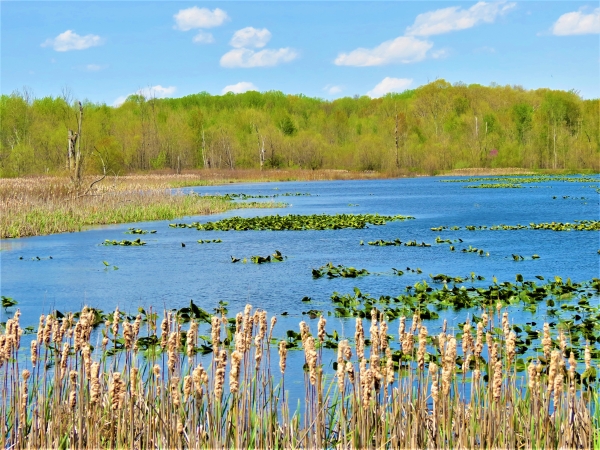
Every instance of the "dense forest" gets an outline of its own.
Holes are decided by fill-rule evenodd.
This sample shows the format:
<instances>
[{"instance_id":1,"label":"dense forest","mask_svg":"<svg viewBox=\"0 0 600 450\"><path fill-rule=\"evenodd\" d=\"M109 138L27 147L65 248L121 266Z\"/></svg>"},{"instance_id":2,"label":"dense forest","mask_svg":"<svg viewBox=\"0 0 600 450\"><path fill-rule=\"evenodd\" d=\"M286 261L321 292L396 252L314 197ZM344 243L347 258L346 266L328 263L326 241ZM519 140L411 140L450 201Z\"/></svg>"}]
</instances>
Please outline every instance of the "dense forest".
<instances>
[{"instance_id":1,"label":"dense forest","mask_svg":"<svg viewBox=\"0 0 600 450\"><path fill-rule=\"evenodd\" d=\"M132 95L119 108L83 101L80 146L86 172L107 171L120 174L153 169L230 168L291 168L426 172L473 167L519 167L537 169L600 170L600 99L582 100L577 93L544 89L528 91L516 86L450 84L442 79L418 88L376 99L363 96L348 97L330 101L274 91L261 93L254 91L216 96L204 92L180 98L161 99ZM25 90L1 97L0 176L64 172L66 168L69 130L78 131L80 105L69 96L34 98Z\"/></svg>"}]
</instances>

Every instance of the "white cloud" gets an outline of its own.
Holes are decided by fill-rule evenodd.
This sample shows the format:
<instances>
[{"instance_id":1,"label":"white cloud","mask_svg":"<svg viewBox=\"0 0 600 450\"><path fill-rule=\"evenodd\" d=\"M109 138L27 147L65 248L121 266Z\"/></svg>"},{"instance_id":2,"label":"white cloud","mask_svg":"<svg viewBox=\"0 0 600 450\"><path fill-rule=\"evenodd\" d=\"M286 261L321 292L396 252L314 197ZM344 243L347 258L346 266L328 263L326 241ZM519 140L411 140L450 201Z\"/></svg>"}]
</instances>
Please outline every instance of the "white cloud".
<instances>
[{"instance_id":1,"label":"white cloud","mask_svg":"<svg viewBox=\"0 0 600 450\"><path fill-rule=\"evenodd\" d=\"M423 60L426 56L428 50L432 48L433 43L425 41L409 36L402 36L395 39L387 41L372 49L360 48L354 50L348 53L340 53L333 63L339 66L345 65L350 66L375 66L393 63L411 63Z\"/></svg>"},{"instance_id":2,"label":"white cloud","mask_svg":"<svg viewBox=\"0 0 600 450\"><path fill-rule=\"evenodd\" d=\"M173 16L176 23L175 28L182 31L186 31L198 28L213 28L221 25L226 21L230 19L226 12L218 8L211 11L207 8L199 8L195 6L193 7L181 10Z\"/></svg>"},{"instance_id":3,"label":"white cloud","mask_svg":"<svg viewBox=\"0 0 600 450\"><path fill-rule=\"evenodd\" d=\"M268 43L271 38L271 33L266 28L258 29L251 27L246 27L235 32L230 42L230 45L236 48L249 47L262 48Z\"/></svg>"},{"instance_id":4,"label":"white cloud","mask_svg":"<svg viewBox=\"0 0 600 450\"><path fill-rule=\"evenodd\" d=\"M54 50L60 52L64 52L72 50L81 50L96 46L102 45L105 41L100 36L91 34L84 36L80 36L71 30L67 30L56 37L52 39L50 38L45 41L40 45L43 47L53 47Z\"/></svg>"},{"instance_id":5,"label":"white cloud","mask_svg":"<svg viewBox=\"0 0 600 450\"><path fill-rule=\"evenodd\" d=\"M413 36L428 36L446 33L452 31L468 29L483 22L488 23L493 23L497 17L504 14L516 6L516 3L503 1L490 3L481 1L467 9L463 9L457 6L450 7L424 13L417 16L413 25L408 27L406 31L406 35Z\"/></svg>"},{"instance_id":6,"label":"white cloud","mask_svg":"<svg viewBox=\"0 0 600 450\"><path fill-rule=\"evenodd\" d=\"M175 86L164 87L160 85L156 85L143 88L136 91L127 95L117 97L113 103L113 106L117 107L124 103L127 98L131 95L141 95L147 99L154 98L164 98L168 96L173 94L176 90Z\"/></svg>"},{"instance_id":7,"label":"white cloud","mask_svg":"<svg viewBox=\"0 0 600 450\"><path fill-rule=\"evenodd\" d=\"M87 71L93 72L102 70L108 67L107 65L89 64L84 67L84 69Z\"/></svg>"},{"instance_id":8,"label":"white cloud","mask_svg":"<svg viewBox=\"0 0 600 450\"><path fill-rule=\"evenodd\" d=\"M197 44L206 44L213 43L216 41L215 40L212 34L208 32L203 31L199 31L194 37L192 41Z\"/></svg>"},{"instance_id":9,"label":"white cloud","mask_svg":"<svg viewBox=\"0 0 600 450\"><path fill-rule=\"evenodd\" d=\"M258 91L258 88L254 84L250 82L245 82L243 81L238 83L224 87L222 90L222 94L227 94L225 93L231 92L235 94L242 93L248 91Z\"/></svg>"},{"instance_id":10,"label":"white cloud","mask_svg":"<svg viewBox=\"0 0 600 450\"><path fill-rule=\"evenodd\" d=\"M386 77L371 90L367 92L367 95L372 98L376 98L381 97L389 93L394 92L400 92L405 91L407 87L411 85L413 80L412 79L398 78Z\"/></svg>"},{"instance_id":11,"label":"white cloud","mask_svg":"<svg viewBox=\"0 0 600 450\"><path fill-rule=\"evenodd\" d=\"M450 51L447 49L442 48L431 52L431 58L436 59L442 59L447 57L450 55Z\"/></svg>"},{"instance_id":12,"label":"white cloud","mask_svg":"<svg viewBox=\"0 0 600 450\"><path fill-rule=\"evenodd\" d=\"M322 89L325 91L329 94L332 95L338 94L338 93L342 92L343 88L340 86L336 85L332 85L328 84Z\"/></svg>"},{"instance_id":13,"label":"white cloud","mask_svg":"<svg viewBox=\"0 0 600 450\"><path fill-rule=\"evenodd\" d=\"M222 56L220 60L220 66L228 68L242 68L265 67L272 67L285 62L289 62L295 59L299 55L295 50L288 48L283 48L275 50L267 49L256 52L257 51L241 48L231 50Z\"/></svg>"},{"instance_id":14,"label":"white cloud","mask_svg":"<svg viewBox=\"0 0 600 450\"><path fill-rule=\"evenodd\" d=\"M600 8L595 8L591 14L585 14L582 10L575 12L570 12L562 15L554 24L552 28L553 35L563 36L568 35L595 34L600 33Z\"/></svg>"}]
</instances>

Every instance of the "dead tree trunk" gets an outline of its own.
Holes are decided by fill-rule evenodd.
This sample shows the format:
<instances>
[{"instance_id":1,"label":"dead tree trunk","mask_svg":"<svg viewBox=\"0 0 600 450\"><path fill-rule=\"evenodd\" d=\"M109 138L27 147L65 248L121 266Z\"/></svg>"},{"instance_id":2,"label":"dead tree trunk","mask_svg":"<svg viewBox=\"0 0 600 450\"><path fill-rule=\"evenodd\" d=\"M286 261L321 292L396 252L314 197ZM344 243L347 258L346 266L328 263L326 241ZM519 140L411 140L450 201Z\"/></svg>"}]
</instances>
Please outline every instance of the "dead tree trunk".
<instances>
[{"instance_id":1,"label":"dead tree trunk","mask_svg":"<svg viewBox=\"0 0 600 450\"><path fill-rule=\"evenodd\" d=\"M80 101L79 103L78 128L76 134L72 130L68 130L68 137L67 160L66 166L70 174L71 179L75 184L80 185L81 181L83 164L83 158L81 150L81 134L82 128L83 108Z\"/></svg>"}]
</instances>

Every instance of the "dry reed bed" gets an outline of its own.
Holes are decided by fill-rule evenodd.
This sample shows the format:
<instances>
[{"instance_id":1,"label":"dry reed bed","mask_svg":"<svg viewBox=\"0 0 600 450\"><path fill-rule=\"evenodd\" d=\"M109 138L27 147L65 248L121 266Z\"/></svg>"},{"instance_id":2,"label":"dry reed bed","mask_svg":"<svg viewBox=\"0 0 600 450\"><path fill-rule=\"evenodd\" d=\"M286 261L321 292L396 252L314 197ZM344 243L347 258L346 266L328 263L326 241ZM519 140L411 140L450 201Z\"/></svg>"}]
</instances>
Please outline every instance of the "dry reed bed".
<instances>
[{"instance_id":1,"label":"dry reed bed","mask_svg":"<svg viewBox=\"0 0 600 450\"><path fill-rule=\"evenodd\" d=\"M79 231L86 226L158 220L168 220L184 216L213 214L240 207L273 207L276 203L234 203L226 199L185 195L180 191L173 191L164 178L148 178L124 177L108 179L93 185L94 179L86 179L78 189L67 178L45 177L35 178L0 179L0 238L20 237L65 232Z\"/></svg>"},{"instance_id":2,"label":"dry reed bed","mask_svg":"<svg viewBox=\"0 0 600 450\"><path fill-rule=\"evenodd\" d=\"M542 343L548 370L532 361L526 376L516 373L514 339L506 312L488 310L477 324L465 323L461 337L447 333L445 327L431 345L427 329L417 317L400 319L397 339L390 341L388 325L374 308L370 323L357 319L352 347L347 339L339 342L334 370L328 371L322 345L326 336L326 320L321 316L314 336L305 321L299 324L306 370L302 373L286 373L288 346L272 337L276 318L249 306L233 320L211 316L212 358L201 359L198 353L199 323L193 319L183 330L180 319L172 313L166 313L158 331L156 315L125 318L118 309L102 324L94 311L86 308L78 315L70 314L60 320L52 316L41 317L36 337L22 349L18 311L8 322L0 343L0 374L2 385L0 404L0 447L9 448L384 448L595 448L600 444L597 384L585 386L578 382L582 363L566 352L568 341L563 333L554 340L546 323ZM305 402L304 410L290 411L285 383L304 378ZM391 346L400 347L403 353L399 369L394 367ZM582 364L590 371L592 360L587 347ZM500 340L494 340L491 331L497 326L502 330ZM141 353L152 338L156 346ZM439 353L437 364L429 355Z\"/></svg>"}]
</instances>

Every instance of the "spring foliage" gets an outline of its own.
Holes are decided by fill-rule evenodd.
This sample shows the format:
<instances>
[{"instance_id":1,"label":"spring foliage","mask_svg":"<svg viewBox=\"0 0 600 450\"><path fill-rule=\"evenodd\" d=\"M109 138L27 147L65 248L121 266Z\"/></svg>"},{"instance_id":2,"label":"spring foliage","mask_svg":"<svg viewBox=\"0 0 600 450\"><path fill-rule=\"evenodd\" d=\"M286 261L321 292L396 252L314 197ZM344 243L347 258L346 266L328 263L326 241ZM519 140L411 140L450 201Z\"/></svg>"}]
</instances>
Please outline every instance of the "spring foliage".
<instances>
[{"instance_id":1,"label":"spring foliage","mask_svg":"<svg viewBox=\"0 0 600 450\"><path fill-rule=\"evenodd\" d=\"M535 169L600 170L600 100L582 100L575 91L528 90L515 86L450 84L442 79L418 88L376 99L355 96L330 101L274 91L262 93L251 91L240 94L211 95L205 92L178 98L155 99L133 94L119 107L84 102L82 146L87 172L112 171L119 173L156 169L227 168L259 168L262 160L264 168L339 169L385 171L402 170L434 173L441 170L475 167L521 167ZM1 96L0 176L11 176L46 172L57 173L65 170L68 129L76 129L76 106L68 96L36 98L26 91Z\"/></svg>"}]
</instances>

